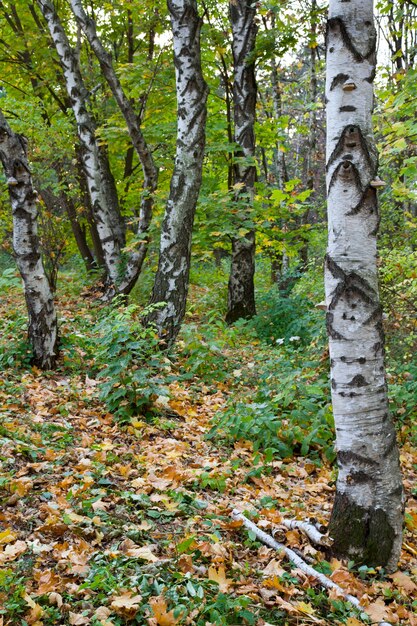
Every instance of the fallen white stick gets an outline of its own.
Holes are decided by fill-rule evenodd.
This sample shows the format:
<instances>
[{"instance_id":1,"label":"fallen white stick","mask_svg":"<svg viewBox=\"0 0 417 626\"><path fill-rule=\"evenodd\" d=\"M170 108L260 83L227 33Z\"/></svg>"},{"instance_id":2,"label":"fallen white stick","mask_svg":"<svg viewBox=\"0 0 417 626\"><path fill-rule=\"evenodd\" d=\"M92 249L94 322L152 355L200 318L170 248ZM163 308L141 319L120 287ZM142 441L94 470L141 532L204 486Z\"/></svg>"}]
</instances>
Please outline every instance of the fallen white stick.
<instances>
[{"instance_id":1,"label":"fallen white stick","mask_svg":"<svg viewBox=\"0 0 417 626\"><path fill-rule=\"evenodd\" d=\"M314 525L310 523L297 520L282 519L280 524L291 530L293 529L297 529L304 533L314 544L322 546L329 547L332 543L332 539L327 535L320 533Z\"/></svg>"},{"instance_id":2,"label":"fallen white stick","mask_svg":"<svg viewBox=\"0 0 417 626\"><path fill-rule=\"evenodd\" d=\"M284 545L278 542L271 536L260 529L237 509L232 510L232 519L242 521L245 527L252 531L261 542L270 547L278 551L283 551L291 562L299 568L303 572L319 581L325 589L335 589L339 594L361 611L367 613L366 608L362 606L358 598L349 594L342 588L326 576L309 565L291 549ZM388 622L382 621L378 626L392 626Z\"/></svg>"}]
</instances>

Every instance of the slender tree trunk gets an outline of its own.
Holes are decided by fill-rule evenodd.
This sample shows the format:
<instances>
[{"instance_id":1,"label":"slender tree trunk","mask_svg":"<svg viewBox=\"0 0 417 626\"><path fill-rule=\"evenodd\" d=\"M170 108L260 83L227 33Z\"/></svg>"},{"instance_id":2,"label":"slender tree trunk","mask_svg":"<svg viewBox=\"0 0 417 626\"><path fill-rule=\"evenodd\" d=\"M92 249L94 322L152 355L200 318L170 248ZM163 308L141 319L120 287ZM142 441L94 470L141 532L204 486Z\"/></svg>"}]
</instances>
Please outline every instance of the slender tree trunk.
<instances>
[{"instance_id":1,"label":"slender tree trunk","mask_svg":"<svg viewBox=\"0 0 417 626\"><path fill-rule=\"evenodd\" d=\"M384 339L378 290L376 237L379 223L377 196L377 156L372 129L373 87L376 59L376 36L373 20L373 0L330 0L327 34L327 175L329 236L325 267L327 318L331 365L331 381L333 408L336 430L336 446L339 471L336 496L329 531L334 538L334 554L372 565L382 565L391 571L396 568L401 548L403 495L395 431L389 416L384 359Z\"/></svg>"},{"instance_id":2,"label":"slender tree trunk","mask_svg":"<svg viewBox=\"0 0 417 626\"><path fill-rule=\"evenodd\" d=\"M141 270L142 265L146 255L148 244L148 233L152 217L154 194L157 187L158 172L153 160L151 153L140 128L140 121L124 91L114 70L111 56L105 49L98 37L94 21L88 17L84 10L81 0L69 0L74 14L99 62L103 74L124 117L132 143L138 155L142 168L144 179L144 190L142 194L141 206L137 233L139 241L139 245L137 251L130 255L122 278L118 286L118 292L128 294L133 287Z\"/></svg>"},{"instance_id":3,"label":"slender tree trunk","mask_svg":"<svg viewBox=\"0 0 417 626\"><path fill-rule=\"evenodd\" d=\"M234 182L239 188L236 194L237 211L242 214L242 204L246 205L243 210L246 215L246 219L250 221L250 210L253 203L254 187L256 178L254 125L255 121L256 95L255 67L254 60L248 58L254 50L257 29L255 23L256 5L250 0L238 0L230 4L229 13L233 36L232 46L233 50L234 72L233 95L235 139L240 149L235 156L234 173ZM249 318L256 314L254 290L255 255L255 231L250 227L244 236L232 238L232 258L228 289L228 308L225 321L232 323L241 318ZM235 223L238 228L244 228L245 217Z\"/></svg>"},{"instance_id":4,"label":"slender tree trunk","mask_svg":"<svg viewBox=\"0 0 417 626\"><path fill-rule=\"evenodd\" d=\"M51 0L37 0L46 21L63 69L68 94L70 98L77 125L81 148L81 158L86 175L87 183L95 220L102 248L109 282L108 289L109 296L113 294L118 281L121 257L121 250L120 239L124 238L122 225L118 208L111 204L113 194L108 195L108 186L106 182L108 173L103 168L103 156L100 152L95 138L95 123L87 108L87 94L74 52L71 47Z\"/></svg>"},{"instance_id":5,"label":"slender tree trunk","mask_svg":"<svg viewBox=\"0 0 417 626\"><path fill-rule=\"evenodd\" d=\"M149 320L156 324L160 336L169 346L175 340L184 316L188 291L191 250L192 229L197 201L201 184L205 139L206 105L208 90L202 74L200 54L200 31L202 22L198 14L196 0L168 0L168 6L171 18L176 76L177 108L177 138L175 164L161 233L159 262L150 303L166 303L150 315Z\"/></svg>"},{"instance_id":6,"label":"slender tree trunk","mask_svg":"<svg viewBox=\"0 0 417 626\"><path fill-rule=\"evenodd\" d=\"M40 184L39 192L45 205L50 213L57 214L57 207L67 214L78 249L88 272L94 270L96 267L93 256L89 248L85 235L85 233L78 220L76 210L73 199L61 191L58 196L49 188L43 188ZM57 172L59 179L61 179L61 174Z\"/></svg>"},{"instance_id":7,"label":"slender tree trunk","mask_svg":"<svg viewBox=\"0 0 417 626\"><path fill-rule=\"evenodd\" d=\"M37 194L33 187L32 179L27 160L26 141L22 136L14 134L0 110L0 158L6 175L13 216L13 245L16 261L24 283L25 296L29 317L28 336L33 348L33 363L42 369L51 369L55 367L58 353L58 328L53 296L42 262L37 227Z\"/></svg>"}]
</instances>

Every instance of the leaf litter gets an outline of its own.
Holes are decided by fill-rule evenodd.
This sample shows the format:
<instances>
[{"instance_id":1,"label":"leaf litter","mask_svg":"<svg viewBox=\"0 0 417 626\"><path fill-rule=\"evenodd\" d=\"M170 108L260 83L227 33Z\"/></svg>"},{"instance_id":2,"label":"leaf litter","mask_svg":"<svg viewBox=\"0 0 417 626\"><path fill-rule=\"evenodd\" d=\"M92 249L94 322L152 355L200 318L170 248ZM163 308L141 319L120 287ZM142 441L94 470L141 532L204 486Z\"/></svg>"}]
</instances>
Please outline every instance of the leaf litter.
<instances>
[{"instance_id":1,"label":"leaf litter","mask_svg":"<svg viewBox=\"0 0 417 626\"><path fill-rule=\"evenodd\" d=\"M388 576L366 567L353 572L346 563L331 558L310 544L302 533L279 525L283 516L308 521L309 517L325 526L330 513L334 481L333 468L325 460L319 466L304 458L266 461L249 441L236 442L232 448L219 440L207 438L215 412L225 404L228 390L224 384L215 389L202 386L198 393L186 382L172 382L167 407L176 414L175 429L137 417L127 426L118 426L97 398L95 379L63 371L43 374L34 367L17 378L15 373L3 373L0 380L0 407L2 414L0 449L2 468L0 483L0 622L2 626L63 624L105 626L133 623L153 626L231 624L277 625L342 624L353 626L368 622L348 602L323 592L318 583L286 562L282 555L255 541L230 514L236 508L248 512L266 532L276 531L279 540L299 552L344 589L361 600L372 619L417 626L417 557L416 539L417 525L416 476L415 451L407 442L400 453L408 497L404 546L398 572ZM252 472L256 461L261 471Z\"/></svg>"}]
</instances>

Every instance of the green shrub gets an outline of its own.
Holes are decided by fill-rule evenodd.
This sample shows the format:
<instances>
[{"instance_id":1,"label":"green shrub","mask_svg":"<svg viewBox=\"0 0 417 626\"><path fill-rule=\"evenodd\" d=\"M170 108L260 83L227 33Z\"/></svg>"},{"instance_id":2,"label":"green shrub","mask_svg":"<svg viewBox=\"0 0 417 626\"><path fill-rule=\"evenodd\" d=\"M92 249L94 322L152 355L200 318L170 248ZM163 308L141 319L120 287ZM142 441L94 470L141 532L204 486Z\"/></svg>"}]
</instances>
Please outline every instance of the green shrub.
<instances>
[{"instance_id":1,"label":"green shrub","mask_svg":"<svg viewBox=\"0 0 417 626\"><path fill-rule=\"evenodd\" d=\"M96 352L96 366L101 368L97 377L103 380L99 386L99 396L120 423L129 422L131 417L139 414L147 418L151 415L153 402L158 396L168 396L167 384L170 380L171 364L159 347L159 340L154 328L144 326L142 320L150 311L150 307L141 311L137 305L122 306L116 301L105 313L94 329Z\"/></svg>"}]
</instances>

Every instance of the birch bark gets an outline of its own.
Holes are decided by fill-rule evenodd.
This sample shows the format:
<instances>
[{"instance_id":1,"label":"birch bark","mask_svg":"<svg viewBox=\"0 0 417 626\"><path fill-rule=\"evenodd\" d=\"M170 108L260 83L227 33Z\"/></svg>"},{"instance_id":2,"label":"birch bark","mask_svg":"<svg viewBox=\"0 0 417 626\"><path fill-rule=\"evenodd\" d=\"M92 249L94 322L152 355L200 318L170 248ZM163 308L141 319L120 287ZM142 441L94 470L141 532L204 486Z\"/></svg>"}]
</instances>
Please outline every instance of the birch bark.
<instances>
[{"instance_id":1,"label":"birch bark","mask_svg":"<svg viewBox=\"0 0 417 626\"><path fill-rule=\"evenodd\" d=\"M95 220L103 252L108 281L108 291L111 295L119 279L119 273L121 257L121 250L124 245L124 229L118 208L111 203L110 199L114 199L114 193L108 194L106 189L107 173L103 168L103 156L100 152L95 137L95 122L87 109L87 94L76 58L51 0L38 0L39 6L45 19L61 63L68 93L76 121L81 148L80 154L86 175L87 183Z\"/></svg>"},{"instance_id":2,"label":"birch bark","mask_svg":"<svg viewBox=\"0 0 417 626\"><path fill-rule=\"evenodd\" d=\"M233 97L235 142L239 145L239 152L235 154L234 175L234 184L239 187L236 195L237 213L236 226L245 228L244 221L250 221L249 210L253 202L256 167L254 162L255 152L255 137L254 132L256 97L255 64L247 58L254 50L257 28L255 22L256 7L252 0L238 0L230 3L229 14L233 37L232 45L234 68ZM247 318L256 314L254 290L255 255L255 234L253 229L249 228L244 236L232 238L232 258L228 289L228 306L226 321L232 323L240 318Z\"/></svg>"},{"instance_id":3,"label":"birch bark","mask_svg":"<svg viewBox=\"0 0 417 626\"><path fill-rule=\"evenodd\" d=\"M144 179L143 191L137 233L139 244L138 250L130 255L118 287L118 292L128 294L135 284L147 252L148 242L147 236L152 218L153 200L157 185L158 173L150 151L140 127L140 121L124 91L114 70L111 56L105 49L98 36L94 20L90 19L84 10L81 0L69 0L74 14L99 62L102 72L125 119L128 131L133 145L138 155L142 168Z\"/></svg>"},{"instance_id":4,"label":"birch bark","mask_svg":"<svg viewBox=\"0 0 417 626\"><path fill-rule=\"evenodd\" d=\"M200 54L200 31L202 22L198 14L196 0L168 0L168 6L171 18L176 78L177 108L177 138L175 164L161 233L159 262L150 303L166 303L149 316L148 321L155 323L161 338L169 345L175 340L185 313L189 279L192 231L196 206L201 184L205 139L206 105L208 90L202 74Z\"/></svg>"},{"instance_id":5,"label":"birch bark","mask_svg":"<svg viewBox=\"0 0 417 626\"><path fill-rule=\"evenodd\" d=\"M372 129L373 87L376 59L376 34L373 21L373 0L330 0L327 30L327 173L329 238L325 266L327 318L331 365L331 381L338 467L337 491L329 531L334 540L334 553L371 565L384 565L389 571L396 568L401 546L403 495L395 430L389 417L384 360L384 339L378 290L376 237L379 223L377 196L377 156Z\"/></svg>"},{"instance_id":6,"label":"birch bark","mask_svg":"<svg viewBox=\"0 0 417 626\"><path fill-rule=\"evenodd\" d=\"M25 296L29 319L28 332L29 340L33 348L33 363L43 370L55 368L58 351L58 333L57 318L52 294L42 261L37 230L37 194L33 187L32 179L27 160L26 140L12 131L0 110L0 158L6 175L13 216L13 245L16 261L23 280Z\"/></svg>"}]
</instances>

